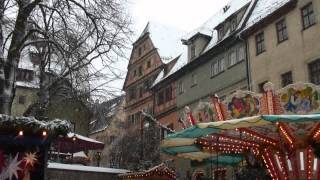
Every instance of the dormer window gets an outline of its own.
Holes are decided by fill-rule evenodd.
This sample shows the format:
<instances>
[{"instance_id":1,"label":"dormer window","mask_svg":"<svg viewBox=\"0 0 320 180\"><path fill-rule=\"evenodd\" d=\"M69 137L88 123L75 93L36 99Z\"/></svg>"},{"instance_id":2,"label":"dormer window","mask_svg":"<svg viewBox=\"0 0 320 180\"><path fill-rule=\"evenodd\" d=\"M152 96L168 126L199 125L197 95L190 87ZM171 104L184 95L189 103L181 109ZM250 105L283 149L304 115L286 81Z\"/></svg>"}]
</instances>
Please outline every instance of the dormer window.
<instances>
[{"instance_id":1,"label":"dormer window","mask_svg":"<svg viewBox=\"0 0 320 180\"><path fill-rule=\"evenodd\" d=\"M18 69L16 77L17 82L18 81L24 81L31 82L33 79L33 71L21 69Z\"/></svg>"},{"instance_id":2,"label":"dormer window","mask_svg":"<svg viewBox=\"0 0 320 180\"><path fill-rule=\"evenodd\" d=\"M224 34L224 30L223 25L222 27L218 29L218 39L219 41L223 38Z\"/></svg>"},{"instance_id":3,"label":"dormer window","mask_svg":"<svg viewBox=\"0 0 320 180\"><path fill-rule=\"evenodd\" d=\"M237 30L236 29L237 25L237 21L236 17L234 18L232 18L231 21L231 31Z\"/></svg>"},{"instance_id":4,"label":"dormer window","mask_svg":"<svg viewBox=\"0 0 320 180\"><path fill-rule=\"evenodd\" d=\"M196 55L196 50L195 45L191 45L191 59L193 59Z\"/></svg>"}]
</instances>

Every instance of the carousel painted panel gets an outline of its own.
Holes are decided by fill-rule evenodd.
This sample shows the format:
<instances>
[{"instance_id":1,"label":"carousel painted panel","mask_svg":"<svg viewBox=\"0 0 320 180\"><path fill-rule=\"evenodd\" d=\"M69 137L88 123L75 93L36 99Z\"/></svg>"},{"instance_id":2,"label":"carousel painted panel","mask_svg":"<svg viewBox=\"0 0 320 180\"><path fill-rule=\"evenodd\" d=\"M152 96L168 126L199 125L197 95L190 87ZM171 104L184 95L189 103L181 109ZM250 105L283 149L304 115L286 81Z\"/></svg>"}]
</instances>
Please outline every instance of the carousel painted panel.
<instances>
[{"instance_id":1,"label":"carousel painted panel","mask_svg":"<svg viewBox=\"0 0 320 180\"><path fill-rule=\"evenodd\" d=\"M214 121L215 114L212 108L212 104L208 102L200 101L193 112L193 113L196 118L198 123L206 122L210 122Z\"/></svg>"},{"instance_id":2,"label":"carousel painted panel","mask_svg":"<svg viewBox=\"0 0 320 180\"><path fill-rule=\"evenodd\" d=\"M284 88L277 90L276 93L280 98L280 102L284 110L284 114L306 114L319 113L320 111L320 87L316 85L309 83L295 83L297 84L292 84L287 86Z\"/></svg>"},{"instance_id":3,"label":"carousel painted panel","mask_svg":"<svg viewBox=\"0 0 320 180\"><path fill-rule=\"evenodd\" d=\"M230 96L227 97L225 101L223 101L223 104L225 104L227 108L228 112L231 116L234 119L258 115L260 112L260 99L262 95L254 92L246 91L239 90Z\"/></svg>"}]
</instances>

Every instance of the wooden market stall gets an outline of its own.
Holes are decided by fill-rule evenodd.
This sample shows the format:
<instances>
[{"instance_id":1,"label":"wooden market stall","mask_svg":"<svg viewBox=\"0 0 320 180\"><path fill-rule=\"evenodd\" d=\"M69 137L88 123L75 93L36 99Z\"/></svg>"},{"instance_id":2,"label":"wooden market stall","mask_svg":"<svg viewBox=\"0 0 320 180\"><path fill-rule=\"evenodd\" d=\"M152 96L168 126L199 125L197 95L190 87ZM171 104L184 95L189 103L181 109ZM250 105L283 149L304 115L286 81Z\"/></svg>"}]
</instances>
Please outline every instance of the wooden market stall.
<instances>
[{"instance_id":1,"label":"wooden market stall","mask_svg":"<svg viewBox=\"0 0 320 180\"><path fill-rule=\"evenodd\" d=\"M0 114L0 179L21 179L25 180L36 179L44 179L47 160L47 153L51 143L58 135L66 135L70 128L70 124L66 121L56 119L48 122L38 120L32 117L15 117Z\"/></svg>"}]
</instances>

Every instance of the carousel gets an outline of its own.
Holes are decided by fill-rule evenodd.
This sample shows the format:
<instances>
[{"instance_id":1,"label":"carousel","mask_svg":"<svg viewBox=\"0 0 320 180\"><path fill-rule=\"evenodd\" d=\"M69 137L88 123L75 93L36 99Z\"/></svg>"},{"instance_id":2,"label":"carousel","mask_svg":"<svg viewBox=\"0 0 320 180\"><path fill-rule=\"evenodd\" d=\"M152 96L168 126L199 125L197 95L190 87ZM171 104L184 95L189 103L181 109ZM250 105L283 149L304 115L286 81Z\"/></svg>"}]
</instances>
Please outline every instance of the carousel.
<instances>
[{"instance_id":1,"label":"carousel","mask_svg":"<svg viewBox=\"0 0 320 180\"><path fill-rule=\"evenodd\" d=\"M44 179L47 162L47 156L50 145L54 139L60 135L66 135L70 128L70 124L66 121L56 119L50 122L40 121L32 117L16 117L4 115L0 115L0 180L11 179L21 179L25 180L36 179Z\"/></svg>"},{"instance_id":2,"label":"carousel","mask_svg":"<svg viewBox=\"0 0 320 180\"><path fill-rule=\"evenodd\" d=\"M207 162L211 164L211 175L216 179L229 179L228 174L232 174L235 180L237 176L237 172L241 174L241 169L245 167L255 167L260 166L266 170L267 176L271 179L287 180L316 179L320 179L319 161L320 153L320 107L320 87L309 83L301 83L293 84L278 90L274 90L272 83L265 83L263 93L257 93L246 91L238 91L229 97L222 101L216 96L212 96L213 121L208 120L205 113L188 113L188 127L181 131L168 136L162 143L161 148L163 153L188 159L200 162ZM192 115L195 114L199 117Z\"/></svg>"}]
</instances>

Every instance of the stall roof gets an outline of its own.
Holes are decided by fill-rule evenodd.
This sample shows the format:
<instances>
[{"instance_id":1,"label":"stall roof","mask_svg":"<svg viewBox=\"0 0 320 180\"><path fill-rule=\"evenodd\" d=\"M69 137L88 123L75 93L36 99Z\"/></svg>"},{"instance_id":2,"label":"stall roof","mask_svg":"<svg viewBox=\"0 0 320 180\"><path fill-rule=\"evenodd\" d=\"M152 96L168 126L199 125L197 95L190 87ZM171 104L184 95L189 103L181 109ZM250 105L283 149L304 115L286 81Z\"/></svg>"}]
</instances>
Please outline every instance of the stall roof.
<instances>
[{"instance_id":1,"label":"stall roof","mask_svg":"<svg viewBox=\"0 0 320 180\"><path fill-rule=\"evenodd\" d=\"M66 164L50 162L48 164L48 168L52 169L56 169L71 170L78 171L95 172L109 173L116 174L121 174L131 172L129 171L124 169L120 169L106 168L100 167L88 166L73 164Z\"/></svg>"}]
</instances>

